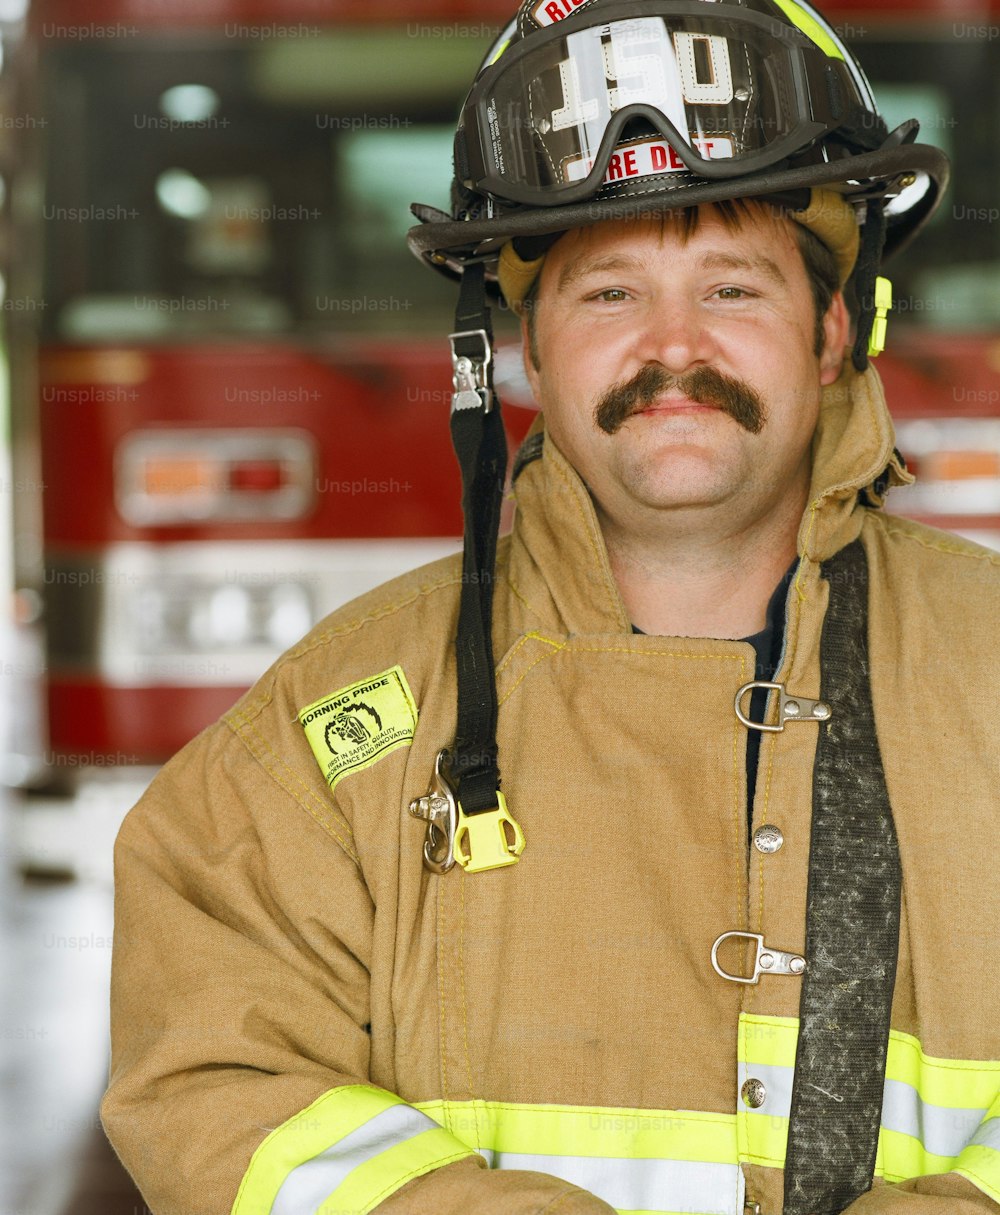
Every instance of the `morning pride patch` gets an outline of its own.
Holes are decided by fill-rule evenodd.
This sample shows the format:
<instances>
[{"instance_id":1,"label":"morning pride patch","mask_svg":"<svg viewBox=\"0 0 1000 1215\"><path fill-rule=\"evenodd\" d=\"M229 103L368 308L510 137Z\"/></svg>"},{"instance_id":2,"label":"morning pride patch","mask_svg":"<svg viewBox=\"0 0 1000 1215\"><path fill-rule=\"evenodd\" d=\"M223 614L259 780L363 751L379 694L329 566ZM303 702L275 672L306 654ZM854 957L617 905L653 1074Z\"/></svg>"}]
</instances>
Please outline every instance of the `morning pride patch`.
<instances>
[{"instance_id":1,"label":"morning pride patch","mask_svg":"<svg viewBox=\"0 0 1000 1215\"><path fill-rule=\"evenodd\" d=\"M346 775L370 766L394 750L412 743L418 715L412 695L401 667L395 666L387 671L359 681L319 700L299 711L298 718L305 731L308 742L331 789Z\"/></svg>"}]
</instances>

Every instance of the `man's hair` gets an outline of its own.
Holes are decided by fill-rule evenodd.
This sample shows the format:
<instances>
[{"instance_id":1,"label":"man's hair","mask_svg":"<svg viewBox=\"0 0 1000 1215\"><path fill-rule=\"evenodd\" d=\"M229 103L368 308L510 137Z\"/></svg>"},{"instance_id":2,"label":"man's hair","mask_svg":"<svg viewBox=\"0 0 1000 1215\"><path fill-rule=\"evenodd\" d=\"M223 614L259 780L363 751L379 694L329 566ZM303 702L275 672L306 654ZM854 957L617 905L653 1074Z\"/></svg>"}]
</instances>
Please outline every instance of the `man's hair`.
<instances>
[{"instance_id":1,"label":"man's hair","mask_svg":"<svg viewBox=\"0 0 1000 1215\"><path fill-rule=\"evenodd\" d=\"M811 288L815 310L814 351L817 357L822 354L825 338L823 322L834 295L840 285L837 261L833 252L808 228L793 222L797 242ZM719 201L709 205L714 208L727 228L737 230L744 220L764 207L778 215L783 214L781 208L768 201L750 198ZM540 367L536 329L536 312L538 287L542 275L538 274L524 298L521 307L527 323L530 356L535 369ZM668 222L676 225L685 241L695 232L699 223L700 209L697 205L659 213L662 232Z\"/></svg>"}]
</instances>

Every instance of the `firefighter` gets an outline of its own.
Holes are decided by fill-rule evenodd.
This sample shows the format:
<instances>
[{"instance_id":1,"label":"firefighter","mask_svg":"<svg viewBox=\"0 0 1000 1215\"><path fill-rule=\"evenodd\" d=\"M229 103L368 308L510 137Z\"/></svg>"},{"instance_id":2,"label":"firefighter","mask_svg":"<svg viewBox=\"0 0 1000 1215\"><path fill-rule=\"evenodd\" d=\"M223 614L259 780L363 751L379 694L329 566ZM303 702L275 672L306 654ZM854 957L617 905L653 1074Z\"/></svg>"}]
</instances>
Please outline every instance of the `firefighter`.
<instances>
[{"instance_id":1,"label":"firefighter","mask_svg":"<svg viewBox=\"0 0 1000 1215\"><path fill-rule=\"evenodd\" d=\"M890 287L878 274L883 252L899 249L931 214L948 177L942 155L915 142L916 123L887 130L860 69L828 23L798 0L527 0L474 83L458 129L453 213L420 207L411 245L430 265L462 279L453 348L453 432L464 479L465 554L413 572L334 612L163 771L125 822L118 842L112 1074L102 1113L110 1137L157 1215L232 1215L694 1212L733 1215L982 1215L1000 1210L1000 1026L995 941L1000 899L992 841L998 780L996 631L1000 557L971 543L885 514L886 493L909 480L870 357L882 343ZM488 296L497 284L523 319L526 370L543 410L513 465L514 533L495 546L506 453L494 390ZM852 340L845 291L858 301Z\"/></svg>"}]
</instances>

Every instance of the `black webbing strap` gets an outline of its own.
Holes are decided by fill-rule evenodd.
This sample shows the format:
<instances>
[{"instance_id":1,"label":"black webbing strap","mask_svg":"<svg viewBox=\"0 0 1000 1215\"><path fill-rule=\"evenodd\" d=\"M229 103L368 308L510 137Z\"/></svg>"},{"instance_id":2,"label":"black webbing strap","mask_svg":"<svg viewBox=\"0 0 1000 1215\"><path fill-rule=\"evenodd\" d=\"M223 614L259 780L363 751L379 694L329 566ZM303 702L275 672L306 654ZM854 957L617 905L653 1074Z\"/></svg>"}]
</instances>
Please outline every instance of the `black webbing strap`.
<instances>
[{"instance_id":1,"label":"black webbing strap","mask_svg":"<svg viewBox=\"0 0 1000 1215\"><path fill-rule=\"evenodd\" d=\"M868 202L856 266L852 276L858 307L856 338L852 354L852 361L856 370L863 371L868 367L868 347L875 319L875 286L884 248L887 224L882 202L876 199Z\"/></svg>"},{"instance_id":2,"label":"black webbing strap","mask_svg":"<svg viewBox=\"0 0 1000 1215\"><path fill-rule=\"evenodd\" d=\"M868 565L861 541L856 541L821 566L830 587L830 602L821 637L821 699L834 707L833 717L820 727L815 766L807 900L806 957L784 1179L784 1215L837 1215L871 1187L877 1150L900 923L901 873L898 846L877 739L871 695L868 644Z\"/></svg>"},{"instance_id":3,"label":"black webbing strap","mask_svg":"<svg viewBox=\"0 0 1000 1215\"><path fill-rule=\"evenodd\" d=\"M457 735L450 756L450 770L463 809L468 815L496 808L499 783L496 736L497 704L491 631L496 549L507 459L507 447L498 401L492 394L492 378L487 368L486 394L492 398L492 408L455 409L451 417L451 433L463 480L464 541L463 574L456 642L458 677ZM485 331L487 343L492 346L492 326L485 296L485 273L482 263L472 263L465 268L456 315L456 334ZM473 359L483 358L483 338L468 337L455 340L455 354Z\"/></svg>"}]
</instances>

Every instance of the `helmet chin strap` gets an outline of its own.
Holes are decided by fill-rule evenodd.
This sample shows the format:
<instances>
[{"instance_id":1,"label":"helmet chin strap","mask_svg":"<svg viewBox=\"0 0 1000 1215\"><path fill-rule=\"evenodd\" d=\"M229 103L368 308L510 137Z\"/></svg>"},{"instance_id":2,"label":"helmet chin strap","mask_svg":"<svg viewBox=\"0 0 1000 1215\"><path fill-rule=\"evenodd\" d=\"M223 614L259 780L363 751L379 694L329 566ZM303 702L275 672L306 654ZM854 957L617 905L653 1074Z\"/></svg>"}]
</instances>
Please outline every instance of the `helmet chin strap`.
<instances>
[{"instance_id":1,"label":"helmet chin strap","mask_svg":"<svg viewBox=\"0 0 1000 1215\"><path fill-rule=\"evenodd\" d=\"M484 264L476 261L465 268L456 315L456 332L451 336L455 391L452 402L451 433L463 480L464 543L462 583L456 641L458 693L456 738L445 763L463 815L467 818L504 810L500 787L496 736L498 711L491 629L496 550L507 462L507 444L498 402L492 386L492 329L490 311L486 301Z\"/></svg>"},{"instance_id":2,"label":"helmet chin strap","mask_svg":"<svg viewBox=\"0 0 1000 1215\"><path fill-rule=\"evenodd\" d=\"M524 834L509 812L500 785L496 738L498 710L492 641L492 614L497 540L507 461L506 437L492 383L492 329L485 289L485 266L482 259L465 266L451 344L454 382L451 428L463 482L464 539L462 577L456 639L457 679L457 723L453 746L438 753L429 793L410 802L409 813L428 822L424 848L424 867L436 874L446 874L457 862L469 874L516 864L525 845Z\"/></svg>"}]
</instances>

